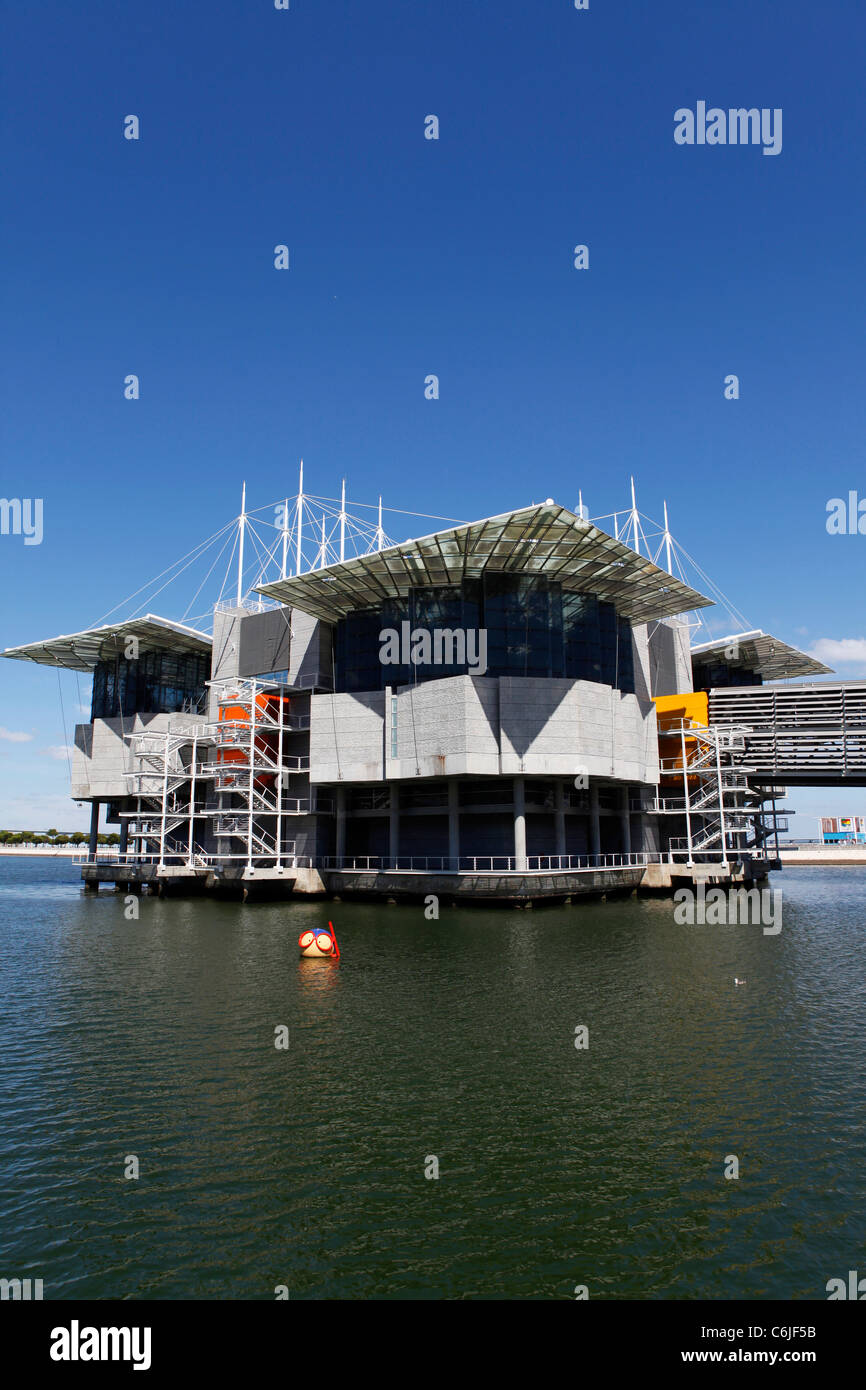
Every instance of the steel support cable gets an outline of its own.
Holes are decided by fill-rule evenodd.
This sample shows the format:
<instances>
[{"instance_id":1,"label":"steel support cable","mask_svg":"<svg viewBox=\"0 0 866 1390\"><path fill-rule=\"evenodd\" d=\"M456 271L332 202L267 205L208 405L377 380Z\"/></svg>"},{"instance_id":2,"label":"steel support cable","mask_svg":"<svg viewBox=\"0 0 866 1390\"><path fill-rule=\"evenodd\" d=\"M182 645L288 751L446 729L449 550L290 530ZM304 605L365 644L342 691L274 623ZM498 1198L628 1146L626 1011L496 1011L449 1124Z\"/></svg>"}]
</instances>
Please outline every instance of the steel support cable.
<instances>
[{"instance_id":1,"label":"steel support cable","mask_svg":"<svg viewBox=\"0 0 866 1390\"><path fill-rule=\"evenodd\" d=\"M190 610L198 598L201 591L222 557L231 539L231 533L229 533L224 541L222 546L195 593L183 615L182 621L186 621Z\"/></svg>"},{"instance_id":2,"label":"steel support cable","mask_svg":"<svg viewBox=\"0 0 866 1390\"><path fill-rule=\"evenodd\" d=\"M141 586L135 591L105 613L93 626L97 626L105 622L109 617L148 589L165 575L169 573L191 557L195 558L206 551L208 547L227 531L236 524L233 520L221 528L205 541L196 546L179 560L174 562L145 584Z\"/></svg>"},{"instance_id":3,"label":"steel support cable","mask_svg":"<svg viewBox=\"0 0 866 1390\"><path fill-rule=\"evenodd\" d=\"M135 617L142 609L179 578L182 573L191 566L200 555L196 555L191 558L181 569L167 579L164 584L157 589L133 611L132 617Z\"/></svg>"},{"instance_id":4,"label":"steel support cable","mask_svg":"<svg viewBox=\"0 0 866 1390\"><path fill-rule=\"evenodd\" d=\"M228 581L228 577L232 569L235 555L239 544L239 531L235 531L233 537L233 542L232 547L227 564L223 582L220 588L216 602L218 603L222 600L222 596L225 591Z\"/></svg>"},{"instance_id":5,"label":"steel support cable","mask_svg":"<svg viewBox=\"0 0 866 1390\"><path fill-rule=\"evenodd\" d=\"M382 510L396 515L409 516L425 519L443 521L456 525L463 525L467 524L465 520L432 514L422 513L400 508L390 507L383 504ZM304 492L303 497L305 502L319 505L329 503L339 508L342 499L308 493ZM246 515L254 515L260 512L272 511L283 504L284 498L278 501L249 511ZM359 507L367 510L378 511L378 503L367 504L354 501L347 501L346 507ZM289 502L297 501L298 493L288 498Z\"/></svg>"},{"instance_id":6,"label":"steel support cable","mask_svg":"<svg viewBox=\"0 0 866 1390\"><path fill-rule=\"evenodd\" d=\"M684 548L672 539L673 548L682 554L718 600L719 599L730 615L743 625L744 630L752 630L748 621L744 615L728 598L724 592L706 573Z\"/></svg>"},{"instance_id":7,"label":"steel support cable","mask_svg":"<svg viewBox=\"0 0 866 1390\"><path fill-rule=\"evenodd\" d=\"M65 710L62 691L62 684L60 678L60 665L58 664L56 668L58 681L58 687L60 700L61 716L65 752L67 764L69 781L71 785L71 763L65 715Z\"/></svg>"},{"instance_id":8,"label":"steel support cable","mask_svg":"<svg viewBox=\"0 0 866 1390\"><path fill-rule=\"evenodd\" d=\"M263 579L266 566L275 561L277 548L281 545L283 535L287 534L283 528L274 527L276 534L271 543L258 535L253 525L248 521L249 534L254 538L256 544L262 546L266 559L265 563L262 568L262 577ZM258 525L268 525L272 524L259 521Z\"/></svg>"},{"instance_id":9,"label":"steel support cable","mask_svg":"<svg viewBox=\"0 0 866 1390\"><path fill-rule=\"evenodd\" d=\"M247 564L245 573L257 572L261 575L269 558L262 542L258 536L253 526L248 524L246 528L246 533L251 542L255 552L252 562ZM244 588L244 576L242 576L242 595L250 592L254 587L253 583Z\"/></svg>"},{"instance_id":10,"label":"steel support cable","mask_svg":"<svg viewBox=\"0 0 866 1390\"><path fill-rule=\"evenodd\" d=\"M211 677L213 680L213 672L219 669L226 651L231 629L229 628L224 640L222 648L218 653L212 650L211 673ZM236 531L234 541L227 565L226 572L220 594L220 599L225 589L239 539L239 535Z\"/></svg>"}]
</instances>

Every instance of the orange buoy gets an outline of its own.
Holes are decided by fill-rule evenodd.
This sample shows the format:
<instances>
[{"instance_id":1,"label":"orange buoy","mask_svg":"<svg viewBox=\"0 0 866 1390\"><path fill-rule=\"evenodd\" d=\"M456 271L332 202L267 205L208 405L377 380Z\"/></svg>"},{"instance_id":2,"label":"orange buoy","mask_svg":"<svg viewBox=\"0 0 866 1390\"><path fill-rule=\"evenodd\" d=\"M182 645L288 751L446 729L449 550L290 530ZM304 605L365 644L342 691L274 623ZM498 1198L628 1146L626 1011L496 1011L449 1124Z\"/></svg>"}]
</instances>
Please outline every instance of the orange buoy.
<instances>
[{"instance_id":1,"label":"orange buoy","mask_svg":"<svg viewBox=\"0 0 866 1390\"><path fill-rule=\"evenodd\" d=\"M324 930L308 930L302 933L299 938L299 945L301 956L308 958L327 958L338 959L340 954L332 924L329 922L331 933Z\"/></svg>"}]
</instances>

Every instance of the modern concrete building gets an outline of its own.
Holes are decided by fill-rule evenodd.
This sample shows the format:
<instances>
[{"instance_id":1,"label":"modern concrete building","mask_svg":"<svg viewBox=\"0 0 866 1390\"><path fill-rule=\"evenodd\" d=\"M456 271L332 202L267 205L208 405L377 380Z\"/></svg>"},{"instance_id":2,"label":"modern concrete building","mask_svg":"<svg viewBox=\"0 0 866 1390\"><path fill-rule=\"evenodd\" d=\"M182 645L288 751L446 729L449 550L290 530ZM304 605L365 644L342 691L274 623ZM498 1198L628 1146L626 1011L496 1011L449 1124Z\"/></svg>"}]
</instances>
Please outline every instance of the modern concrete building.
<instances>
[{"instance_id":1,"label":"modern concrete building","mask_svg":"<svg viewBox=\"0 0 866 1390\"><path fill-rule=\"evenodd\" d=\"M754 684L781 647L801 675L826 670L803 654L755 634L690 651L685 614L712 601L571 510L546 502L261 584L252 602L216 605L212 636L152 615L9 650L3 655L93 673L92 719L76 729L71 794L94 808L84 882L266 893L313 892L526 899L670 884L674 878L752 879L773 864L777 821L773 789L751 780L737 726L713 727L692 676L725 685L733 663ZM101 817L120 828L120 855L105 859L96 846Z\"/></svg>"}]
</instances>

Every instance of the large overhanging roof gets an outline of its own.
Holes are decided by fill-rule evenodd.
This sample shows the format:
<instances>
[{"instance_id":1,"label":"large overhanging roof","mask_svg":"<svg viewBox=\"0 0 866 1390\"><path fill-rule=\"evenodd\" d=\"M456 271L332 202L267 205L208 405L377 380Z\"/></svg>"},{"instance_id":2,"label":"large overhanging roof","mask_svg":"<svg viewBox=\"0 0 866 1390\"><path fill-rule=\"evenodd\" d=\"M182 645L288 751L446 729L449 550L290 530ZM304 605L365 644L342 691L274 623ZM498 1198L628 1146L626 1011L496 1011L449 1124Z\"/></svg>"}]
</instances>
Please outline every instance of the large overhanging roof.
<instances>
[{"instance_id":1,"label":"large overhanging roof","mask_svg":"<svg viewBox=\"0 0 866 1390\"><path fill-rule=\"evenodd\" d=\"M805 653L760 630L725 637L693 646L691 652L693 660L705 663L721 661L733 668L747 669L758 673L767 681L782 680L810 675L831 674L833 670Z\"/></svg>"},{"instance_id":2,"label":"large overhanging roof","mask_svg":"<svg viewBox=\"0 0 866 1390\"><path fill-rule=\"evenodd\" d=\"M124 652L130 637L137 637L139 654L156 649L173 651L182 654L205 654L211 652L212 638L187 626L149 614L142 617L86 630L73 634L4 650L0 656L81 671L92 671L98 662Z\"/></svg>"},{"instance_id":3,"label":"large overhanging roof","mask_svg":"<svg viewBox=\"0 0 866 1390\"><path fill-rule=\"evenodd\" d=\"M413 586L453 586L489 571L542 577L559 582L566 591L596 594L599 598L614 603L619 613L634 622L643 623L712 604L709 599L566 508L548 502L453 528L263 586L257 591L330 623L353 611L379 607L383 600L405 596Z\"/></svg>"}]
</instances>

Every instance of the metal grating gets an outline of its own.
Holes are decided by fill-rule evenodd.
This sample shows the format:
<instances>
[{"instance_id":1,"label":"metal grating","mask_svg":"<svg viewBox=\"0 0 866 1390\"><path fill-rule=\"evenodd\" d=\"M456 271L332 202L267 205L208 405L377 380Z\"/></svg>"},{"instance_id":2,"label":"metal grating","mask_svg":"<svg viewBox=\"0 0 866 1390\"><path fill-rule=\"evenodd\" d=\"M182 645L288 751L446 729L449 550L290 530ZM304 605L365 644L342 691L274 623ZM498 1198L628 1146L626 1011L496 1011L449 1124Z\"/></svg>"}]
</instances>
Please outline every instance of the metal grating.
<instances>
[{"instance_id":1,"label":"metal grating","mask_svg":"<svg viewBox=\"0 0 866 1390\"><path fill-rule=\"evenodd\" d=\"M635 623L645 622L710 605L713 601L676 579L650 561L569 510L554 504L541 504L408 541L371 554L262 586L258 592L330 623L354 611L380 607L384 600L405 596L413 586L457 586L466 578L482 576L486 570L540 576L561 583L564 591L592 593L616 606L618 613Z\"/></svg>"},{"instance_id":2,"label":"metal grating","mask_svg":"<svg viewBox=\"0 0 866 1390\"><path fill-rule=\"evenodd\" d=\"M100 661L123 654L126 643L132 636L138 639L140 653L156 650L189 653L209 654L212 647L212 637L186 626L151 614L142 617L7 649L0 653L3 657L87 672L92 671Z\"/></svg>"},{"instance_id":3,"label":"metal grating","mask_svg":"<svg viewBox=\"0 0 866 1390\"><path fill-rule=\"evenodd\" d=\"M759 629L706 642L691 647L692 660L707 663L715 660L722 661L734 671L738 668L754 671L762 675L765 680L772 681L822 674L832 674L831 669L802 651ZM725 654L733 649L737 652L734 658Z\"/></svg>"},{"instance_id":4,"label":"metal grating","mask_svg":"<svg viewBox=\"0 0 866 1390\"><path fill-rule=\"evenodd\" d=\"M756 776L798 785L825 785L848 781L866 785L866 682L829 682L799 685L728 688L709 691L709 716L711 723L746 727L747 758Z\"/></svg>"}]
</instances>

